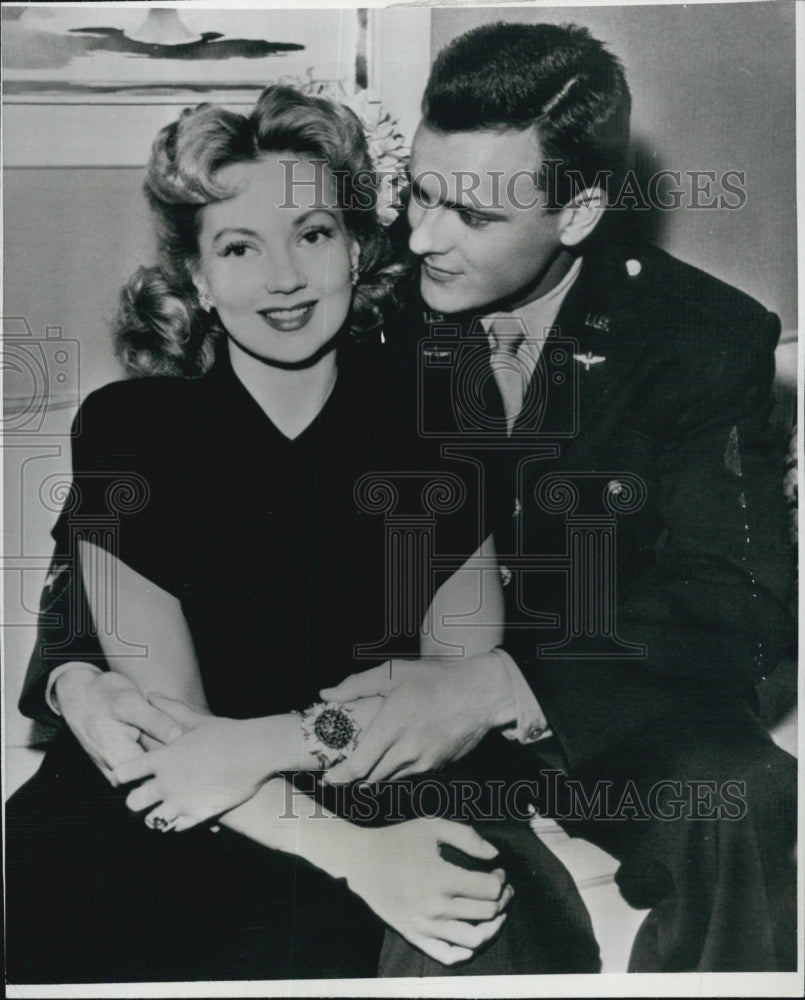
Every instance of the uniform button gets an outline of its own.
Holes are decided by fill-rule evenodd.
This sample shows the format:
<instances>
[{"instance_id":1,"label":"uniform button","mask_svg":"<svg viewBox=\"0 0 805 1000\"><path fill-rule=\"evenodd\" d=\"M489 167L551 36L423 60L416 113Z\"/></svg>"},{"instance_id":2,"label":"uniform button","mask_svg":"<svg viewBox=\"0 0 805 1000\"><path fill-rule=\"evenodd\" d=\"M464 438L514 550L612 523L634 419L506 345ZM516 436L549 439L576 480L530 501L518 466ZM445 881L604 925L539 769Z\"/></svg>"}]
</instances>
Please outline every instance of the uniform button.
<instances>
[{"instance_id":1,"label":"uniform button","mask_svg":"<svg viewBox=\"0 0 805 1000\"><path fill-rule=\"evenodd\" d=\"M608 483L607 487L607 491L612 495L616 496L622 494L624 490L624 486L621 482L617 480L613 480Z\"/></svg>"},{"instance_id":2,"label":"uniform button","mask_svg":"<svg viewBox=\"0 0 805 1000\"><path fill-rule=\"evenodd\" d=\"M629 276L634 277L638 276L642 270L642 264L636 259L630 259L626 261L626 269Z\"/></svg>"},{"instance_id":3,"label":"uniform button","mask_svg":"<svg viewBox=\"0 0 805 1000\"><path fill-rule=\"evenodd\" d=\"M502 564L499 568L501 579L501 583L504 588L510 583L512 576L512 571L507 567Z\"/></svg>"},{"instance_id":4,"label":"uniform button","mask_svg":"<svg viewBox=\"0 0 805 1000\"><path fill-rule=\"evenodd\" d=\"M519 498L515 498L514 505L513 517L518 517L521 513L522 507L521 502Z\"/></svg>"}]
</instances>

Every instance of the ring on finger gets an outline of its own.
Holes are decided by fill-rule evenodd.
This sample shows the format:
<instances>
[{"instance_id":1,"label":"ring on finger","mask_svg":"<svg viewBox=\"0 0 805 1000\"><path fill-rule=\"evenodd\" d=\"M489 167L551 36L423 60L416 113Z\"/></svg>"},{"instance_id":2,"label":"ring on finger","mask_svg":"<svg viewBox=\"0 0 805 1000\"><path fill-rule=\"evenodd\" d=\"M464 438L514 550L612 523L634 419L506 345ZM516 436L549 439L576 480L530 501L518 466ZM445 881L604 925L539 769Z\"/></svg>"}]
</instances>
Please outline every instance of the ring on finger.
<instances>
[{"instance_id":1,"label":"ring on finger","mask_svg":"<svg viewBox=\"0 0 805 1000\"><path fill-rule=\"evenodd\" d=\"M151 814L146 818L145 822L148 827L159 832L168 832L174 829L178 818L169 819L161 815L157 815Z\"/></svg>"}]
</instances>

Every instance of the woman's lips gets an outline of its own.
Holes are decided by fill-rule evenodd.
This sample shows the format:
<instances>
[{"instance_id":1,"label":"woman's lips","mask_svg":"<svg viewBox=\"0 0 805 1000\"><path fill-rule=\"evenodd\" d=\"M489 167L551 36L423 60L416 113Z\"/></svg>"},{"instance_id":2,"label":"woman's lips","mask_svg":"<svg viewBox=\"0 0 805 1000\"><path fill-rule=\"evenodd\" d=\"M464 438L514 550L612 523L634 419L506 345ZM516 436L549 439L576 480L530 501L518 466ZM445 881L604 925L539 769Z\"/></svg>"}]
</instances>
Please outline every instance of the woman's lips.
<instances>
[{"instance_id":1,"label":"woman's lips","mask_svg":"<svg viewBox=\"0 0 805 1000\"><path fill-rule=\"evenodd\" d=\"M290 332L301 329L309 322L318 301L314 300L309 302L305 302L291 308L277 308L261 310L259 312L267 324L277 331Z\"/></svg>"}]
</instances>

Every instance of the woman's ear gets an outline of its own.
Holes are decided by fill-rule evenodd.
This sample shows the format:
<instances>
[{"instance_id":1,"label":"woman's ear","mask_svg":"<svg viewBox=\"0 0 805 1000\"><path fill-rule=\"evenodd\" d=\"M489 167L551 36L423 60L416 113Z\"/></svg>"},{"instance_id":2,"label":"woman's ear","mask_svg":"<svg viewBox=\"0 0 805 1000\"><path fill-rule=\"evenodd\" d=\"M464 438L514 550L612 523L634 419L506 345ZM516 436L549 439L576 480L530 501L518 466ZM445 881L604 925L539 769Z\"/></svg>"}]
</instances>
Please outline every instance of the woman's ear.
<instances>
[{"instance_id":1,"label":"woman's ear","mask_svg":"<svg viewBox=\"0 0 805 1000\"><path fill-rule=\"evenodd\" d=\"M580 191L568 204L561 209L559 223L559 238L561 243L567 247L575 246L582 242L593 230L602 218L606 208L606 193L601 187L598 186Z\"/></svg>"},{"instance_id":2,"label":"woman's ear","mask_svg":"<svg viewBox=\"0 0 805 1000\"><path fill-rule=\"evenodd\" d=\"M191 279L196 289L199 303L202 310L209 312L216 306L204 276L195 270L191 270Z\"/></svg>"}]
</instances>

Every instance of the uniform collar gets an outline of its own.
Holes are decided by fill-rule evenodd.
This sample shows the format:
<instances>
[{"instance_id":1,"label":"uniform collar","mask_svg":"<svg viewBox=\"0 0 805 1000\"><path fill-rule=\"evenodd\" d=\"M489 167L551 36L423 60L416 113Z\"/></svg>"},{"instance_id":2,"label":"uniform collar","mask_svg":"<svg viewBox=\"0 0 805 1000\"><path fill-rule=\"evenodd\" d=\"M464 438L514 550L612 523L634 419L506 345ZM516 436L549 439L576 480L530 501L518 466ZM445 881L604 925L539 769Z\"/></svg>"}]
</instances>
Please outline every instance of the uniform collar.
<instances>
[{"instance_id":1,"label":"uniform collar","mask_svg":"<svg viewBox=\"0 0 805 1000\"><path fill-rule=\"evenodd\" d=\"M543 338L544 332L552 326L565 298L578 277L582 267L583 259L578 257L559 283L543 295L519 307L507 311L491 313L480 320L486 333L494 319L501 315L522 318L531 337Z\"/></svg>"}]
</instances>

